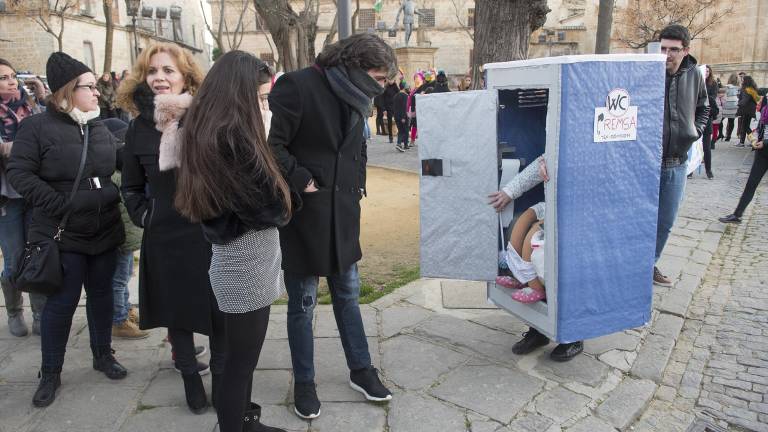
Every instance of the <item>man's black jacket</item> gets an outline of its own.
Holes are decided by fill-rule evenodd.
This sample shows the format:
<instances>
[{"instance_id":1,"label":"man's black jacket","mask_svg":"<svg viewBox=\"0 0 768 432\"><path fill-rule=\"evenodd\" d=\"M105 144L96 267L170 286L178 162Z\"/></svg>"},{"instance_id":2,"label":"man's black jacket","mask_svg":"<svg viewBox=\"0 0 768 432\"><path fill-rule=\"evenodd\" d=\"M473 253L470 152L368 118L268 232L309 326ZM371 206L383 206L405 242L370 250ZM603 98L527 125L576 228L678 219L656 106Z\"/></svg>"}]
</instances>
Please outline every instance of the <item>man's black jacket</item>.
<instances>
[{"instance_id":1,"label":"man's black jacket","mask_svg":"<svg viewBox=\"0 0 768 432\"><path fill-rule=\"evenodd\" d=\"M676 157L686 161L688 151L693 142L701 136L707 124L710 109L706 89L702 75L698 69L696 59L688 54L683 60L677 72L671 76L667 76L667 90L663 130L663 158Z\"/></svg>"}]
</instances>

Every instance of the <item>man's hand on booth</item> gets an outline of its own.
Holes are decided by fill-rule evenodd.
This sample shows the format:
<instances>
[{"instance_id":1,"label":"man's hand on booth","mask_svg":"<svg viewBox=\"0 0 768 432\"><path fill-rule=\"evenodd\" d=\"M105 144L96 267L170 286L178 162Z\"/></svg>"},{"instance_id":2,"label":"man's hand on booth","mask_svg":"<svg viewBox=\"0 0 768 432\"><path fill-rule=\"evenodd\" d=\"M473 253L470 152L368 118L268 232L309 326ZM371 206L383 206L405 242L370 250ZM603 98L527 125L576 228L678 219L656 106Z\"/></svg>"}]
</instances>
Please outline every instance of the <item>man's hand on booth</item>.
<instances>
[{"instance_id":1,"label":"man's hand on booth","mask_svg":"<svg viewBox=\"0 0 768 432\"><path fill-rule=\"evenodd\" d=\"M542 158L539 162L539 173L541 178L543 182L545 182L549 181L549 177L547 172L546 161L546 160Z\"/></svg>"}]
</instances>

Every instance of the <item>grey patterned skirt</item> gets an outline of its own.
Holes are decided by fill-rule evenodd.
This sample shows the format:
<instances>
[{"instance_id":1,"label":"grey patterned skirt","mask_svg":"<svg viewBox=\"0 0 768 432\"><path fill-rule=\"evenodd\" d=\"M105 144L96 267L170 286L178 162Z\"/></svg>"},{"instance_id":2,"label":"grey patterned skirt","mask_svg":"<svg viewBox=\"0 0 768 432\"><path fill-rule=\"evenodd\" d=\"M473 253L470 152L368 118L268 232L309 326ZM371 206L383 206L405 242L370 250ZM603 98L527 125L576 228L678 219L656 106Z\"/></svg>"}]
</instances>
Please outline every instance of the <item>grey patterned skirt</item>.
<instances>
[{"instance_id":1,"label":"grey patterned skirt","mask_svg":"<svg viewBox=\"0 0 768 432\"><path fill-rule=\"evenodd\" d=\"M243 313L253 311L272 304L285 290L283 276L281 270L281 252L278 229L273 228L258 231L252 230L224 245L213 244L211 264L209 271L210 282L220 310L226 313Z\"/></svg>"}]
</instances>

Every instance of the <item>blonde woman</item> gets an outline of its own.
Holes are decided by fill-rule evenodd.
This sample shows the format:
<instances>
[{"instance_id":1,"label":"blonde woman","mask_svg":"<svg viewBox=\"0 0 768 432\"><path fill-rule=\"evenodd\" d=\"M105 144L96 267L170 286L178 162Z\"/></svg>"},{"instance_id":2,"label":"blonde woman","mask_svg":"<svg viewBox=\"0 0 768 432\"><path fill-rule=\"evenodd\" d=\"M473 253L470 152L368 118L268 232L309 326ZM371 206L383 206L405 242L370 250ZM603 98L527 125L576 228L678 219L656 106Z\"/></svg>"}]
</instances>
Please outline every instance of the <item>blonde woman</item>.
<instances>
[{"instance_id":1,"label":"blonde woman","mask_svg":"<svg viewBox=\"0 0 768 432\"><path fill-rule=\"evenodd\" d=\"M211 244L205 240L199 224L192 223L175 209L173 203L176 190L176 170L179 162L180 122L204 78L201 70L189 53L172 44L156 44L145 49L139 57L133 71L121 84L118 95L118 105L135 116L126 133L122 172L122 191L126 207L134 224L144 228L141 250L139 280L140 329L167 327L175 359L175 367L182 375L187 403L192 412L199 415L206 410L207 400L200 374L212 371L214 375L214 387L218 385L223 366L223 347L217 346L220 339L215 333L221 316L211 289L207 272L211 257ZM210 335L211 368L196 360L193 333Z\"/></svg>"},{"instance_id":2,"label":"blonde woman","mask_svg":"<svg viewBox=\"0 0 768 432\"><path fill-rule=\"evenodd\" d=\"M33 209L28 241L34 243L49 240L59 233L58 245L63 273L62 285L58 291L48 296L41 318L41 339L42 361L39 386L33 397L33 404L38 407L48 406L54 401L60 378L70 329L83 285L87 294L86 307L94 369L102 372L110 379L126 378L127 371L114 357L111 348L111 332L113 303L112 280L117 258L116 249L124 240L124 232L119 209L120 193L111 180L116 164L116 140L98 120L99 115L97 79L87 66L60 51L51 55L47 63L47 78L53 94L44 113L29 117L22 123L14 141L7 173L11 184ZM81 182L75 184L86 143L87 151ZM68 219L63 230L61 224L66 214Z\"/></svg>"}]
</instances>

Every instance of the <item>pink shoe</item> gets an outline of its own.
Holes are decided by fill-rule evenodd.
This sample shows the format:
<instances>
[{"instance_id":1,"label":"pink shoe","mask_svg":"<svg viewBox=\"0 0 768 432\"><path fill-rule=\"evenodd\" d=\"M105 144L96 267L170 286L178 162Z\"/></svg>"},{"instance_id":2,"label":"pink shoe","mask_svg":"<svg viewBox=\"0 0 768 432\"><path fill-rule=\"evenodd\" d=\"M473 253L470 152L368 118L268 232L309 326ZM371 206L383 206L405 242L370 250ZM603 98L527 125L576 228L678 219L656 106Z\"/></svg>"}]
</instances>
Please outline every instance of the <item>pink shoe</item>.
<instances>
[{"instance_id":1,"label":"pink shoe","mask_svg":"<svg viewBox=\"0 0 768 432\"><path fill-rule=\"evenodd\" d=\"M507 288L515 289L519 289L524 287L525 285L517 280L513 277L509 276L497 276L495 280L496 284Z\"/></svg>"},{"instance_id":2,"label":"pink shoe","mask_svg":"<svg viewBox=\"0 0 768 432\"><path fill-rule=\"evenodd\" d=\"M511 296L513 300L526 304L533 303L546 299L546 294L537 290L533 289L529 287L525 287L518 291L514 292Z\"/></svg>"}]
</instances>

